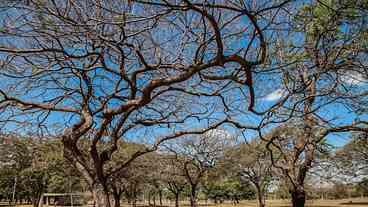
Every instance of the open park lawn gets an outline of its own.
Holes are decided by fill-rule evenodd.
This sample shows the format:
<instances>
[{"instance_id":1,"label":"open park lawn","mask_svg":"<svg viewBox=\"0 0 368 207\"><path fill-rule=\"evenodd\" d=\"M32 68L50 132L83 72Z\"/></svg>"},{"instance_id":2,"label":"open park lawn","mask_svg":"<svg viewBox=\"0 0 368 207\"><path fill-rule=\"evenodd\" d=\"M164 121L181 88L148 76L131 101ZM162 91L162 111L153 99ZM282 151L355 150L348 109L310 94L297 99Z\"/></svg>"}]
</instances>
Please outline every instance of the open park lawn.
<instances>
[{"instance_id":1,"label":"open park lawn","mask_svg":"<svg viewBox=\"0 0 368 207\"><path fill-rule=\"evenodd\" d=\"M355 198L353 199L328 200L308 200L306 204L307 207L368 207L368 198ZM248 200L246 201L241 201L239 205L234 205L230 203L216 204L209 204L201 203L197 206L202 207L207 207L205 206L212 207L257 207L258 205L257 201L255 200ZM267 201L266 202L266 207L290 207L291 205L289 201L287 200L269 200ZM30 207L33 205L17 205L17 207ZM181 206L185 207L190 206L189 203L182 203ZM130 205L126 203L122 203L122 207L128 207L132 205ZM138 203L137 207L147 207L147 205L139 204ZM7 203L0 203L0 206L7 206ZM165 207L170 207L174 205L172 205L165 205ZM159 207L158 204L157 207Z\"/></svg>"},{"instance_id":2,"label":"open park lawn","mask_svg":"<svg viewBox=\"0 0 368 207\"><path fill-rule=\"evenodd\" d=\"M351 199L329 200L309 200L306 202L306 206L309 207L368 207L368 198L355 198ZM236 205L232 205L231 203L221 204L209 204L207 205L203 204L198 205L202 207L208 206L212 207L257 207L258 205L257 201L255 200L248 200L246 201L241 201L240 204ZM266 202L266 207L290 207L291 205L289 201L287 200L269 200L267 201ZM181 206L190 206L185 204Z\"/></svg>"}]
</instances>

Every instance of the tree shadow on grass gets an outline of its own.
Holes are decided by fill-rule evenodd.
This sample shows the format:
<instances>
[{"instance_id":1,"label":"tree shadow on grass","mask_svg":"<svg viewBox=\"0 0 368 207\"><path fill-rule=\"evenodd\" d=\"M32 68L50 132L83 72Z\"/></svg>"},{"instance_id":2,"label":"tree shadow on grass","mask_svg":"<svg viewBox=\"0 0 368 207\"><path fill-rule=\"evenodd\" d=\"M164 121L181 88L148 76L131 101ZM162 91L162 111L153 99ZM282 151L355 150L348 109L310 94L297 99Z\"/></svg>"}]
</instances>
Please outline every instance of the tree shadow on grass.
<instances>
[{"instance_id":1,"label":"tree shadow on grass","mask_svg":"<svg viewBox=\"0 0 368 207\"><path fill-rule=\"evenodd\" d=\"M367 205L368 207L368 202L354 202L350 201L350 202L339 203L342 205Z\"/></svg>"}]
</instances>

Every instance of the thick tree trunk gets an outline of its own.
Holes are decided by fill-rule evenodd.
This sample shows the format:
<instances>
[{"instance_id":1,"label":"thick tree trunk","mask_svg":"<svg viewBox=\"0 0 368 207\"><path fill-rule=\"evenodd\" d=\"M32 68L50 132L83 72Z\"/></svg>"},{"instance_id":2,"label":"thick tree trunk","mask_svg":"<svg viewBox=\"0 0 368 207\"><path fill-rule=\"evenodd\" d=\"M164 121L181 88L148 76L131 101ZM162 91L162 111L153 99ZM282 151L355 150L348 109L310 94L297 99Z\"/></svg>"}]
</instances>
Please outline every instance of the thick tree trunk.
<instances>
[{"instance_id":1,"label":"thick tree trunk","mask_svg":"<svg viewBox=\"0 0 368 207\"><path fill-rule=\"evenodd\" d=\"M109 193L106 187L106 181L104 182L100 180L96 183L95 176L91 172L92 170L88 168L82 160L83 160L83 155L80 153L78 153L78 147L71 134L65 134L62 139L64 147L64 157L72 163L81 174L86 181L89 185L93 200L94 204L94 207L111 207ZM103 175L103 165L101 162L98 168L100 170L98 174ZM96 156L96 152L94 152L95 157Z\"/></svg>"},{"instance_id":2,"label":"thick tree trunk","mask_svg":"<svg viewBox=\"0 0 368 207\"><path fill-rule=\"evenodd\" d=\"M291 190L292 204L293 207L304 207L305 205L306 198L306 194L304 189L303 186L299 186L295 189Z\"/></svg>"},{"instance_id":3,"label":"thick tree trunk","mask_svg":"<svg viewBox=\"0 0 368 207\"><path fill-rule=\"evenodd\" d=\"M110 202L109 192L108 192L106 188L104 188L100 185L97 185L92 187L92 194L94 202L95 207L111 207Z\"/></svg>"},{"instance_id":4,"label":"thick tree trunk","mask_svg":"<svg viewBox=\"0 0 368 207\"><path fill-rule=\"evenodd\" d=\"M114 197L114 207L120 207L120 196L119 199L115 198L115 195Z\"/></svg>"}]
</instances>

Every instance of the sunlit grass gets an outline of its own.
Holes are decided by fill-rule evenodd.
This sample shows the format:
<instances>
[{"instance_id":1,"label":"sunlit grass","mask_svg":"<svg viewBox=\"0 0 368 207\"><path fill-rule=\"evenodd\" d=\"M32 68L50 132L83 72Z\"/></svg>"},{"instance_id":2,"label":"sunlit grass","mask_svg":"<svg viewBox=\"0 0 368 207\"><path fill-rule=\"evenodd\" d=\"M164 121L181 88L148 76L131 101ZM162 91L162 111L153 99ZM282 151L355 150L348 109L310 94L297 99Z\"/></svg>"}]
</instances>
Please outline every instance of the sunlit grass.
<instances>
[{"instance_id":1,"label":"sunlit grass","mask_svg":"<svg viewBox=\"0 0 368 207\"><path fill-rule=\"evenodd\" d=\"M328 200L308 200L306 203L306 207L368 207L368 198L353 198L351 199ZM208 203L203 202L199 202L199 207L253 207L257 207L259 203L255 200L245 200L236 205L234 205L228 201L224 203L220 204ZM290 200L266 200L266 207L287 207L291 206ZM182 202L179 204L183 207L190 207L189 202ZM166 202L162 205L166 206L173 207L174 203L173 202L169 203ZM138 203L138 207L147 206L149 205L146 203ZM127 207L130 205L126 203L123 203L122 206ZM157 202L157 206L159 206Z\"/></svg>"},{"instance_id":2,"label":"sunlit grass","mask_svg":"<svg viewBox=\"0 0 368 207\"><path fill-rule=\"evenodd\" d=\"M368 198L353 198L351 199L329 200L308 200L305 207L368 207ZM199 202L199 207L255 207L259 206L256 200L247 200L245 201L241 201L239 204L235 205L228 201L224 203L219 204L215 204L211 202L208 203L204 202ZM290 201L286 200L266 200L266 207L287 207L291 206ZM175 202L164 202L163 206L168 207L173 207ZM147 207L149 203L142 203L138 202L136 207ZM189 202L181 202L179 206L186 207L190 207ZM0 207L8 206L8 202L0 202ZM123 202L121 207L130 207L131 205L127 203ZM17 207L32 207L32 205L17 205ZM159 207L158 201L156 206ZM42 207L46 207L45 205Z\"/></svg>"}]
</instances>

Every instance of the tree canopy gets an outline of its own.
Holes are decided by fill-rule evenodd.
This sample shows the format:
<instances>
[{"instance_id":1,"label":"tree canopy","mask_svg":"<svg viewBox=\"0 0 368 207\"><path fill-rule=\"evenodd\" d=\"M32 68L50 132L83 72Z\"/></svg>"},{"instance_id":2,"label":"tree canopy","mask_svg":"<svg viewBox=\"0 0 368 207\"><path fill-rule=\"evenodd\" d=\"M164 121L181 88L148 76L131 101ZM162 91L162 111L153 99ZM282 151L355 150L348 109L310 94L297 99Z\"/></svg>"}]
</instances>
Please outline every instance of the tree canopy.
<instances>
[{"instance_id":1,"label":"tree canopy","mask_svg":"<svg viewBox=\"0 0 368 207\"><path fill-rule=\"evenodd\" d=\"M260 205L263 206L267 186L274 175L280 177L290 193L293 206L305 206L308 177L323 152L323 146L338 136L351 136L352 141L340 151L355 160L367 154L362 148L368 132L367 109L368 75L367 71L368 5L365 0L322 0L302 1L280 0L273 1L261 0L162 0L158 1L134 0L8 0L0 2L0 128L10 141L2 145L0 163L6 167L3 174L14 178L14 189L21 184L39 189L32 196L37 204L43 189L65 191L75 184L78 189L89 189L97 207L110 207L112 199L118 207L123 191L135 206L139 192L146 183L151 190L148 196L159 196L161 205L166 183L177 199L182 192L190 194L191 206L195 207L205 178L213 170L219 170L226 154L239 165L230 167L239 174L223 177L214 176L224 183L207 183L209 196L211 188L227 189L227 184L238 190L250 182L255 187ZM18 137L28 137L57 140L53 143L40 141L24 144L30 140ZM174 181L161 179L162 173L179 173ZM352 168L365 167L364 159ZM333 161L342 160L336 151ZM65 168L77 172L76 178ZM354 138L355 134L363 134L363 138ZM23 176L31 179L18 182ZM152 160L161 161L152 165Z\"/></svg>"}]
</instances>

